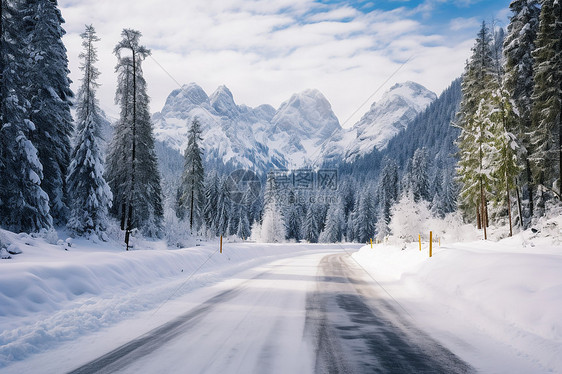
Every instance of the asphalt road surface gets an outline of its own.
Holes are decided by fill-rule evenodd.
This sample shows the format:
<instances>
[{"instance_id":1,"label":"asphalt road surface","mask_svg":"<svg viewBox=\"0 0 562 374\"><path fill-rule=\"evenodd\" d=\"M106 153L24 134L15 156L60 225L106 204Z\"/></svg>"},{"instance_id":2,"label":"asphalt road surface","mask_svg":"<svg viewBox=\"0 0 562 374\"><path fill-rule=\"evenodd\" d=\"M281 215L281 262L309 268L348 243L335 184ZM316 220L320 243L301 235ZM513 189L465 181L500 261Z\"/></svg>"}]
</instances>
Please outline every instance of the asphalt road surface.
<instances>
[{"instance_id":1,"label":"asphalt road surface","mask_svg":"<svg viewBox=\"0 0 562 374\"><path fill-rule=\"evenodd\" d=\"M314 254L275 262L263 268L259 274L232 288L223 290L199 306L186 310L185 314L74 370L70 373L306 373L472 373L473 369L448 350L415 327L415 321L397 304L387 298L374 282L369 281L346 253L327 255Z\"/></svg>"}]
</instances>

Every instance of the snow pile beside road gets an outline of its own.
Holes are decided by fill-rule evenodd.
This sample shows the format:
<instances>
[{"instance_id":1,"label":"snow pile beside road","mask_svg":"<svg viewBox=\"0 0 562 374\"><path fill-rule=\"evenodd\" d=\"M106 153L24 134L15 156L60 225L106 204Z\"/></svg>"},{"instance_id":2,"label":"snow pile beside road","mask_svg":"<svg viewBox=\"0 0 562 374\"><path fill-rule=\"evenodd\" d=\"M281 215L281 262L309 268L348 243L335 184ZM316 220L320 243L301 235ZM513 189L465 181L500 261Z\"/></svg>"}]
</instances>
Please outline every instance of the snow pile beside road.
<instances>
[{"instance_id":1,"label":"snow pile beside road","mask_svg":"<svg viewBox=\"0 0 562 374\"><path fill-rule=\"evenodd\" d=\"M539 233L528 231L498 242L482 241L463 243L433 245L433 258L428 257L428 243L423 243L421 252L418 243L411 243L404 248L390 245L365 246L353 256L393 298L434 335L449 346L456 347L459 355L471 362L482 372L506 372L510 364L516 372L527 372L517 363L498 363L499 359L491 359L479 355L485 348L476 346L483 336L490 337L507 350L515 350L517 356L542 372L562 372L562 248L560 244L562 223L562 218L557 218L543 221L538 227ZM460 343L459 339L468 339L470 344ZM491 347L501 351L501 346Z\"/></svg>"},{"instance_id":2,"label":"snow pile beside road","mask_svg":"<svg viewBox=\"0 0 562 374\"><path fill-rule=\"evenodd\" d=\"M94 243L81 239L70 243L62 241L55 245L49 244L44 239L0 230L2 245L23 252L5 260L0 260L0 369L12 362L22 360L32 354L44 351L63 341L68 341L132 317L140 312L157 308L169 300L205 286L219 282L240 271L280 258L299 254L295 247L272 244L254 245L247 243L224 243L223 254L219 253L219 242L209 243L196 247L177 250L165 250L165 242L142 242L137 244L137 248L151 248L126 252L121 247L121 243Z\"/></svg>"}]
</instances>

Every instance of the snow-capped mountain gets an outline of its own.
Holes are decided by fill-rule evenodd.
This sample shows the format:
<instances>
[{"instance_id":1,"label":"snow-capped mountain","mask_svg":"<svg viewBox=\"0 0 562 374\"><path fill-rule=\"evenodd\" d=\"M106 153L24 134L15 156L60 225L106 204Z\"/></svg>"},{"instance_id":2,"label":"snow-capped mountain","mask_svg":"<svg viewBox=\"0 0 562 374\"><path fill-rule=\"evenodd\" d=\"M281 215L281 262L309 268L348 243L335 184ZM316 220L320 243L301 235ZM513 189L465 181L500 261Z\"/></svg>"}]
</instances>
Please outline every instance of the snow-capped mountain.
<instances>
[{"instance_id":1,"label":"snow-capped mountain","mask_svg":"<svg viewBox=\"0 0 562 374\"><path fill-rule=\"evenodd\" d=\"M349 162L376 149L383 150L390 140L404 128L437 97L434 93L413 81L394 85L351 129L342 129L328 101L320 91L311 89L293 95L276 109L269 105L261 105L255 108L236 104L233 95L227 87L221 86L210 96L197 84L191 83L173 91L168 97L162 111L153 115L155 137L175 150L183 151L187 143L187 130L195 116L202 124L203 149L208 160L220 160L226 164L263 171L271 167L294 168L312 164L319 165L323 160L344 159Z\"/></svg>"},{"instance_id":2,"label":"snow-capped mountain","mask_svg":"<svg viewBox=\"0 0 562 374\"><path fill-rule=\"evenodd\" d=\"M376 148L380 150L385 149L389 141L408 126L408 124L432 102L436 99L436 94L430 91L423 86L414 82L409 81L392 86L382 97L379 101L372 104L370 110L349 130L345 129L333 136L331 141L323 147L323 155L325 159L332 159L342 155L346 161L350 162L371 152Z\"/></svg>"},{"instance_id":3,"label":"snow-capped mountain","mask_svg":"<svg viewBox=\"0 0 562 374\"><path fill-rule=\"evenodd\" d=\"M330 137L336 131L340 131L341 127L337 118L333 112L330 104L320 91L310 89L294 95L287 101L282 104L271 121L272 126L268 132L268 137L285 156L289 162L291 166L300 166L304 163L315 162L320 156L320 148Z\"/></svg>"},{"instance_id":4,"label":"snow-capped mountain","mask_svg":"<svg viewBox=\"0 0 562 374\"><path fill-rule=\"evenodd\" d=\"M264 171L269 167L299 167L308 162L315 153L319 154L320 146L333 132L342 128L325 97L318 90L307 90L294 95L277 110L269 105L261 105L255 108L236 104L232 94L227 87L221 86L209 97L198 84L191 83L173 91L168 97L162 111L153 115L155 138L180 151L185 149L187 142L187 129L195 116L202 124L203 148L208 159L218 158L225 163Z\"/></svg>"},{"instance_id":5,"label":"snow-capped mountain","mask_svg":"<svg viewBox=\"0 0 562 374\"><path fill-rule=\"evenodd\" d=\"M430 91L423 86L414 82L409 81L404 83L394 85L383 96L380 101L373 103L369 111L354 125L352 131L356 132L356 140L346 148L346 158L348 159L363 155L370 152L375 148L382 150L387 146L389 141L401 131L405 129L409 123L431 103L437 98L436 94Z\"/></svg>"}]
</instances>

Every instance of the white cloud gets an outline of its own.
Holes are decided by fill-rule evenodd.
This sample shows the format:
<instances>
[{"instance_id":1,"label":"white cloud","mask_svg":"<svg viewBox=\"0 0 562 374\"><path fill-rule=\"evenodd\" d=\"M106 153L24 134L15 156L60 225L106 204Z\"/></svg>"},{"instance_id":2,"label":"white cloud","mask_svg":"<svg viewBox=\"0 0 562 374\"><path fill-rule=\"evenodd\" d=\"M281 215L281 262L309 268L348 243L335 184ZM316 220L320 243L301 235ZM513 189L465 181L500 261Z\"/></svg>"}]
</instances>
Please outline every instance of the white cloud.
<instances>
[{"instance_id":1,"label":"white cloud","mask_svg":"<svg viewBox=\"0 0 562 374\"><path fill-rule=\"evenodd\" d=\"M478 27L481 23L481 21L476 18L473 17L469 18L464 18L460 17L462 18L456 18L451 20L449 26L452 31L456 31L466 29L473 29Z\"/></svg>"},{"instance_id":2,"label":"white cloud","mask_svg":"<svg viewBox=\"0 0 562 374\"><path fill-rule=\"evenodd\" d=\"M308 88L318 88L325 94L342 122L409 57L414 56L388 84L412 79L439 93L462 71L472 43L447 43L447 38L437 34L423 35L423 24L410 18L402 9L387 12L375 11L366 14L347 6L327 6L311 0L189 0L171 0L164 2L123 0L117 1L102 0L96 1L60 0L60 4L68 34L65 38L75 89L81 76L78 69L81 33L85 24L93 24L102 40L99 44L99 67L101 72L99 97L102 107L115 117L119 113L113 102L116 79L114 72L116 57L111 53L123 27L139 29L143 34L142 43L152 50L153 57L146 60L143 67L152 100L152 111L160 111L167 96L177 85L153 60L157 61L180 83L197 82L210 94L218 85L225 84L232 90L237 102L253 106L266 103L278 106L293 93Z\"/></svg>"}]
</instances>

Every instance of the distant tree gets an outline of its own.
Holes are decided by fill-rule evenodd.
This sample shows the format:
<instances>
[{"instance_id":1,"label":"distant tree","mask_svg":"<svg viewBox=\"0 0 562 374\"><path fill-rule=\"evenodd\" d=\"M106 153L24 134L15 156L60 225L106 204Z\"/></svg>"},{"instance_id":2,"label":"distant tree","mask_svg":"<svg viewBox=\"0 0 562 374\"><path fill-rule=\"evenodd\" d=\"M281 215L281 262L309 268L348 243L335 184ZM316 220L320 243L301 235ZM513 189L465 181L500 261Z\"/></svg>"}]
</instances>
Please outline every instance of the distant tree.
<instances>
[{"instance_id":1,"label":"distant tree","mask_svg":"<svg viewBox=\"0 0 562 374\"><path fill-rule=\"evenodd\" d=\"M202 130L199 122L196 117L192 122L191 126L188 132L188 143L184 153L184 168L178 193L178 211L187 211L189 217L190 229L193 230L194 221L197 228L201 225L204 200L204 171L202 159L203 151L198 144L202 141L201 134ZM178 217L184 216L184 212L179 212Z\"/></svg>"},{"instance_id":2,"label":"distant tree","mask_svg":"<svg viewBox=\"0 0 562 374\"><path fill-rule=\"evenodd\" d=\"M415 201L417 202L421 200L430 201L431 197L429 178L429 163L427 151L423 148L418 148L415 152L411 162L411 169L408 176L408 184L407 188L411 189Z\"/></svg>"},{"instance_id":3,"label":"distant tree","mask_svg":"<svg viewBox=\"0 0 562 374\"><path fill-rule=\"evenodd\" d=\"M114 202L111 212L114 216L121 220L122 228L129 231L136 228L149 236L160 236L163 214L161 186L157 160L154 148L154 140L148 105L149 99L146 90L146 82L143 77L141 62L150 54L149 50L139 44L141 32L125 28L122 33L122 40L116 45L114 52L118 59L116 70L118 74L118 86L116 94L116 101L119 105L121 110L120 117L115 127L114 135L109 148L106 177L114 195Z\"/></svg>"},{"instance_id":4,"label":"distant tree","mask_svg":"<svg viewBox=\"0 0 562 374\"><path fill-rule=\"evenodd\" d=\"M218 216L219 184L219 179L215 172L207 176L205 182L205 203L203 209L203 215L205 223L207 229L211 234L216 236L218 232Z\"/></svg>"},{"instance_id":5,"label":"distant tree","mask_svg":"<svg viewBox=\"0 0 562 374\"><path fill-rule=\"evenodd\" d=\"M394 205L391 212L391 221L389 225L391 231L394 236L408 242L412 242L418 239L418 235L423 234L428 231L427 223L431 217L427 202L422 200L415 202L412 194L410 191L406 191L401 197L397 204Z\"/></svg>"},{"instance_id":6,"label":"distant tree","mask_svg":"<svg viewBox=\"0 0 562 374\"><path fill-rule=\"evenodd\" d=\"M238 210L238 215L239 217L238 221L238 225L236 234L239 238L244 239L246 239L250 237L251 233L250 222L249 224L248 216L244 208L240 207Z\"/></svg>"},{"instance_id":7,"label":"distant tree","mask_svg":"<svg viewBox=\"0 0 562 374\"><path fill-rule=\"evenodd\" d=\"M94 64L98 61L97 50L94 43L100 40L97 36L94 27L86 26L85 32L81 34L83 51L80 55L82 62L80 68L84 74L77 96L76 104L77 128L67 180L67 185L69 192L71 213L67 226L74 232L80 235L85 234L95 234L103 238L103 233L107 227L108 211L112 203L112 195L109 186L103 176L104 170L104 164L100 148L102 142L101 133L101 117L95 90L100 86L97 82L100 73Z\"/></svg>"},{"instance_id":8,"label":"distant tree","mask_svg":"<svg viewBox=\"0 0 562 374\"><path fill-rule=\"evenodd\" d=\"M338 200L338 201L330 205L326 217L326 222L324 228L319 237L320 242L332 243L341 242L343 237L344 211L343 201Z\"/></svg>"},{"instance_id":9,"label":"distant tree","mask_svg":"<svg viewBox=\"0 0 562 374\"><path fill-rule=\"evenodd\" d=\"M361 194L355 217L355 222L356 236L357 241L365 243L369 241L369 239L374 237L375 233L375 223L376 217L375 204L372 193L369 189L365 189Z\"/></svg>"},{"instance_id":10,"label":"distant tree","mask_svg":"<svg viewBox=\"0 0 562 374\"><path fill-rule=\"evenodd\" d=\"M310 204L306 210L306 214L303 221L303 232L302 234L304 239L311 243L317 243L319 238L320 230L320 224L319 220L318 207L314 204Z\"/></svg>"},{"instance_id":11,"label":"distant tree","mask_svg":"<svg viewBox=\"0 0 562 374\"><path fill-rule=\"evenodd\" d=\"M276 185L274 176L270 174L267 179L266 184L265 197L264 214L261 226L261 241L270 243L277 242L283 242L286 236L284 219L278 199L278 188Z\"/></svg>"},{"instance_id":12,"label":"distant tree","mask_svg":"<svg viewBox=\"0 0 562 374\"><path fill-rule=\"evenodd\" d=\"M22 45L27 50L28 58L26 78L26 96L32 110L27 112L27 118L33 122L36 128L31 139L38 151L39 160L43 167L43 177L41 186L49 196L50 212L56 224L65 224L68 216L66 177L70 162L71 138L73 131L73 122L70 111L73 94L70 88L71 81L68 77L69 73L66 49L62 41L65 32L61 25L64 21L55 1L49 0L36 0L20 2L24 23L22 30L24 41Z\"/></svg>"},{"instance_id":13,"label":"distant tree","mask_svg":"<svg viewBox=\"0 0 562 374\"><path fill-rule=\"evenodd\" d=\"M219 183L219 192L217 202L216 222L217 228L217 235L225 236L229 234L231 230L232 212L232 201L230 195L228 180L227 178L220 178Z\"/></svg>"},{"instance_id":14,"label":"distant tree","mask_svg":"<svg viewBox=\"0 0 562 374\"><path fill-rule=\"evenodd\" d=\"M0 226L18 232L34 232L52 227L52 219L50 212L48 195L41 187L41 181L43 177L43 169L38 157L38 152L35 146L31 141L37 130L35 124L30 120L29 109L29 103L26 99L27 72L28 68L26 51L21 48L24 43L23 22L21 13L14 7L14 3L3 0L1 4L0 31L0 186Z\"/></svg>"},{"instance_id":15,"label":"distant tree","mask_svg":"<svg viewBox=\"0 0 562 374\"><path fill-rule=\"evenodd\" d=\"M298 202L296 198L295 191L291 190L288 194L287 204L284 215L285 219L287 239L293 239L297 241L301 239L302 223L302 218L303 212L302 208Z\"/></svg>"},{"instance_id":16,"label":"distant tree","mask_svg":"<svg viewBox=\"0 0 562 374\"><path fill-rule=\"evenodd\" d=\"M390 209L394 203L398 200L399 194L399 186L398 167L395 161L389 158L385 158L383 161L384 166L377 186L377 192L378 208L379 214L376 215L379 217L384 217L386 223L390 222Z\"/></svg>"}]
</instances>

